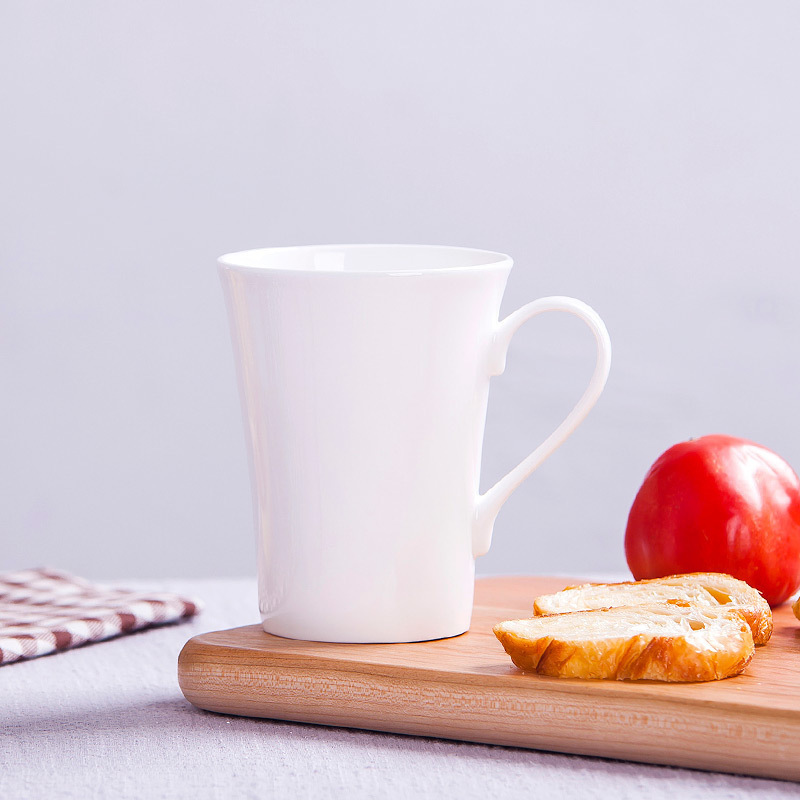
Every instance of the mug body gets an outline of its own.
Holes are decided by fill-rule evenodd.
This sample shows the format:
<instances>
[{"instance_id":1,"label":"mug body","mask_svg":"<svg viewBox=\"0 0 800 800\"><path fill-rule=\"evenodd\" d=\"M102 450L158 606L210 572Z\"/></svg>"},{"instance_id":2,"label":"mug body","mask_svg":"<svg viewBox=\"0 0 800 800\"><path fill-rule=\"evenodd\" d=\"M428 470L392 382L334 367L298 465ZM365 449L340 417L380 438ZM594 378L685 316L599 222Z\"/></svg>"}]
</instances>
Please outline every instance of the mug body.
<instances>
[{"instance_id":1,"label":"mug body","mask_svg":"<svg viewBox=\"0 0 800 800\"><path fill-rule=\"evenodd\" d=\"M501 254L458 248L414 246L328 246L267 249L223 256L218 263L229 314L249 453L257 540L260 614L266 632L292 638L346 642L397 642L427 640L461 634L469 628L474 586L473 528L489 382L488 356L512 260Z\"/></svg>"}]
</instances>

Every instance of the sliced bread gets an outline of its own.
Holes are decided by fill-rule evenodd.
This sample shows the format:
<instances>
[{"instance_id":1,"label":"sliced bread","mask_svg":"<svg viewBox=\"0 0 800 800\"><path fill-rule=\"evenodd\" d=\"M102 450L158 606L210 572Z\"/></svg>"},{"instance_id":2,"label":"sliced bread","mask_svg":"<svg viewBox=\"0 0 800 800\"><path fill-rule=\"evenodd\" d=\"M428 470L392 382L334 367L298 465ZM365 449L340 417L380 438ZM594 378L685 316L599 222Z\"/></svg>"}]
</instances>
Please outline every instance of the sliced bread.
<instances>
[{"instance_id":1,"label":"sliced bread","mask_svg":"<svg viewBox=\"0 0 800 800\"><path fill-rule=\"evenodd\" d=\"M721 573L692 573L642 581L605 584L586 584L570 587L558 593L537 597L534 603L534 614L538 616L605 608L680 602L702 607L736 609L743 615L750 627L755 644L765 644L772 634L773 620L770 607L758 591L742 581Z\"/></svg>"},{"instance_id":2,"label":"sliced bread","mask_svg":"<svg viewBox=\"0 0 800 800\"><path fill-rule=\"evenodd\" d=\"M704 681L724 678L741 673L753 657L754 647L750 627L738 611L719 607L653 603L626 607L584 611L501 622L492 629L515 665L523 670L554 677L672 681Z\"/></svg>"}]
</instances>

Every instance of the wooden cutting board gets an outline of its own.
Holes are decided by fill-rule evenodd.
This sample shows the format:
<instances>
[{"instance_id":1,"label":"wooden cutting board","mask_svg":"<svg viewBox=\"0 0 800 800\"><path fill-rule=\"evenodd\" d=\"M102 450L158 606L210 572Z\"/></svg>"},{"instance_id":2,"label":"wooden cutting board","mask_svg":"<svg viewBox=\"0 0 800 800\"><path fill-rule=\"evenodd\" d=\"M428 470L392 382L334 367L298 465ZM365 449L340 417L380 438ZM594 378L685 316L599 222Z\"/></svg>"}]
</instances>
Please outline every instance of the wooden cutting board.
<instances>
[{"instance_id":1,"label":"wooden cutting board","mask_svg":"<svg viewBox=\"0 0 800 800\"><path fill-rule=\"evenodd\" d=\"M462 740L794 780L800 780L800 624L787 605L775 610L775 631L769 644L758 649L744 675L711 683L675 684L557 679L523 673L514 667L490 629L499 620L530 616L534 596L563 588L576 579L532 577L502 577L477 580L473 624L468 634L421 644L357 645L297 641L271 636L255 625L198 635L185 644L178 661L179 684L186 698L197 707L214 712Z\"/></svg>"}]
</instances>

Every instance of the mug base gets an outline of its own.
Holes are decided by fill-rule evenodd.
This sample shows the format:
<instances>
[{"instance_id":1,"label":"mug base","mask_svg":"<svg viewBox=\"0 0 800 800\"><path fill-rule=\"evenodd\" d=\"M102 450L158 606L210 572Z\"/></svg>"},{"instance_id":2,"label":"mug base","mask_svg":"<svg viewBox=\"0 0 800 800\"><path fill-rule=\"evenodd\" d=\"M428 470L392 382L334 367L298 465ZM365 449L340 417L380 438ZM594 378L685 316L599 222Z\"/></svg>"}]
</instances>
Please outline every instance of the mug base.
<instances>
[{"instance_id":1,"label":"mug base","mask_svg":"<svg viewBox=\"0 0 800 800\"><path fill-rule=\"evenodd\" d=\"M385 631L379 632L348 632L344 630L336 633L319 631L312 628L290 630L286 627L274 624L274 620L266 620L261 622L263 630L268 634L291 640L349 644L397 644L432 641L457 637L467 632L469 628L469 621L466 626L462 624L451 628L413 632L407 631L395 636Z\"/></svg>"}]
</instances>

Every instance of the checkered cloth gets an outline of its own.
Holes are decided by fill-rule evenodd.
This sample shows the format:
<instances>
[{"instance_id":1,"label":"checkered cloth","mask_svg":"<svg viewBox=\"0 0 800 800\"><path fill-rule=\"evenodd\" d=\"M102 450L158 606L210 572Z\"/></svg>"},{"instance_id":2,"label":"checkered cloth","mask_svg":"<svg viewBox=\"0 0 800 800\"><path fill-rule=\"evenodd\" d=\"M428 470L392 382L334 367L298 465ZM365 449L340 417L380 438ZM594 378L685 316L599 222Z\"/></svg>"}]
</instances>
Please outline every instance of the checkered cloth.
<instances>
[{"instance_id":1,"label":"checkered cloth","mask_svg":"<svg viewBox=\"0 0 800 800\"><path fill-rule=\"evenodd\" d=\"M199 602L167 593L143 593L97 585L59 570L46 568L0 574L0 665L48 654L87 643L99 641L152 626L178 621L195 615L200 609Z\"/></svg>"}]
</instances>

